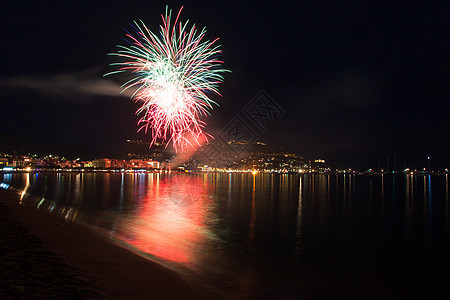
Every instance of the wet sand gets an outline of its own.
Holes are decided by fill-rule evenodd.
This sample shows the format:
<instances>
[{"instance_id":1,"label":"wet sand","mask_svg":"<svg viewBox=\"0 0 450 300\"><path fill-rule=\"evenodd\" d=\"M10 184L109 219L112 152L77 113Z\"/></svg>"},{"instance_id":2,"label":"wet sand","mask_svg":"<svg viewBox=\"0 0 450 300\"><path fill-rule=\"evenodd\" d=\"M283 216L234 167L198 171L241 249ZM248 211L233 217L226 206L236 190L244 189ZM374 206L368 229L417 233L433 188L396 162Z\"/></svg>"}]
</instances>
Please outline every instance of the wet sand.
<instances>
[{"instance_id":1,"label":"wet sand","mask_svg":"<svg viewBox=\"0 0 450 300\"><path fill-rule=\"evenodd\" d=\"M19 296L38 298L50 298L95 299L99 298L118 299L204 299L219 297L206 289L190 285L176 273L155 262L150 261L112 243L105 238L79 224L66 222L63 218L26 206L19 205L19 195L12 191L0 190L0 254L2 258L0 265L0 298L15 298Z\"/></svg>"}]
</instances>

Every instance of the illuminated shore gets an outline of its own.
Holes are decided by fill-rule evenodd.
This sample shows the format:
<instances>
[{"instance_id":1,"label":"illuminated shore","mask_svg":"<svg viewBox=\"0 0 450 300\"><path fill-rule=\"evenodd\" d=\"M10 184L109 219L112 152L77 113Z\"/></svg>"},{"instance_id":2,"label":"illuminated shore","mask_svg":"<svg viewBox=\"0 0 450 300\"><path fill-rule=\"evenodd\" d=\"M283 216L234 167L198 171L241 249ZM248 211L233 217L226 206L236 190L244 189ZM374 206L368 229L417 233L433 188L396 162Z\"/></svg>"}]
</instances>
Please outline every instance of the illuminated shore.
<instances>
[{"instance_id":1,"label":"illuminated shore","mask_svg":"<svg viewBox=\"0 0 450 300\"><path fill-rule=\"evenodd\" d=\"M1 235L2 243L24 245L22 249L9 249L15 256L19 255L21 260L27 258L27 263L22 269L13 261L5 261L1 271L4 277L8 278L10 283L7 288L4 280L5 290L9 296L65 297L123 299L197 299L210 298L212 295L201 289L195 288L187 283L174 272L154 262L145 259L113 243L78 224L65 222L62 218L43 211L37 211L36 208L19 205L19 195L11 191L0 190L0 203L2 210L2 217L9 220ZM32 273L40 273L41 280L30 280ZM18 228L26 233L22 234L7 234L11 232L19 232ZM57 270L53 272L46 265L52 265ZM3 253L8 250L6 246L2 248ZM57 279L44 278L51 275Z\"/></svg>"}]
</instances>

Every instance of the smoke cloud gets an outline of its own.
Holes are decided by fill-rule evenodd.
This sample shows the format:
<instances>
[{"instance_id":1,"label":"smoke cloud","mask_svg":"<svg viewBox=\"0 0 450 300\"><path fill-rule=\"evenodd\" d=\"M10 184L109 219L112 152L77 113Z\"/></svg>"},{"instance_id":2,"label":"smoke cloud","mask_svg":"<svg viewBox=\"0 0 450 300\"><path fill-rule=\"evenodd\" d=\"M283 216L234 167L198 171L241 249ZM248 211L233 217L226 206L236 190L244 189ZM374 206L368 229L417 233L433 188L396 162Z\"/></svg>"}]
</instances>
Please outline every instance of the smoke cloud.
<instances>
[{"instance_id":1,"label":"smoke cloud","mask_svg":"<svg viewBox=\"0 0 450 300\"><path fill-rule=\"evenodd\" d=\"M103 77L99 69L89 69L80 72L72 73L64 73L55 75L39 76L29 76L31 75L12 77L14 78L4 79L0 81L0 86L1 90L14 91L25 89L34 91L55 98L68 101L92 101L97 96L102 96L123 97L130 98L133 92L132 90L127 90L122 92L123 88L117 83Z\"/></svg>"}]
</instances>

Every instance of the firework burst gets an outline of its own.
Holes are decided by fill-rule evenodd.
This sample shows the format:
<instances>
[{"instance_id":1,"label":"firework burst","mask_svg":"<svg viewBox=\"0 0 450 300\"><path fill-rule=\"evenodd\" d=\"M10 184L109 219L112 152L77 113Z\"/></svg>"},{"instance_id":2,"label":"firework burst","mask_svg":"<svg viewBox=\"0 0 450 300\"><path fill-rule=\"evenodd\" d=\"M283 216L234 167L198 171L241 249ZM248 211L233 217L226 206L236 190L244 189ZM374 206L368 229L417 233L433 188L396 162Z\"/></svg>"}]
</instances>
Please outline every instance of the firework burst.
<instances>
[{"instance_id":1,"label":"firework burst","mask_svg":"<svg viewBox=\"0 0 450 300\"><path fill-rule=\"evenodd\" d=\"M203 131L205 124L200 118L207 115L216 103L209 98L210 94L220 94L217 87L223 80L222 74L228 71L220 67L224 63L216 58L221 54L220 45L216 44L217 40L204 40L206 28L198 30L194 24L188 28L189 21L182 23L179 19L181 7L172 25L172 11L166 7L165 15L161 15L162 19L158 35L149 30L142 21L133 23L135 34L127 33L126 37L130 45L126 46L118 45L119 51L111 54L122 58L122 62L112 63L118 70L107 74L130 72L134 77L123 85L124 90L132 88L137 89L131 98L141 105L135 114L142 116L138 122L139 127L138 131L143 130L147 133L150 128L152 135L151 145L159 140L166 143L172 143L176 151L198 144L203 140L207 140L211 136Z\"/></svg>"}]
</instances>

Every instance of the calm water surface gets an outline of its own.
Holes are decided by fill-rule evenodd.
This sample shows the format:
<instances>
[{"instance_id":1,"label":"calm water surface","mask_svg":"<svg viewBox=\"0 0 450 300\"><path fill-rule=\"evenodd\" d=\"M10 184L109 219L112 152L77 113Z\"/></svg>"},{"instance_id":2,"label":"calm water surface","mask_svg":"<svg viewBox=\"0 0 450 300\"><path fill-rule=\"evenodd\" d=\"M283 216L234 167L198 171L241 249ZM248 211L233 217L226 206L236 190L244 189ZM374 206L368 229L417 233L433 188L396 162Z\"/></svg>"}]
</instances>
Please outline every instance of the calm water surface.
<instances>
[{"instance_id":1,"label":"calm water surface","mask_svg":"<svg viewBox=\"0 0 450 300\"><path fill-rule=\"evenodd\" d=\"M250 298L368 298L427 297L450 296L446 283L450 278L450 211L448 175L431 176L389 175L356 176L352 175L204 174L156 173L24 173L20 174L0 174L2 185L16 188L21 194L20 201L54 213L62 214L66 219L84 223L125 245L180 272L187 278L204 281L231 297Z\"/></svg>"}]
</instances>

